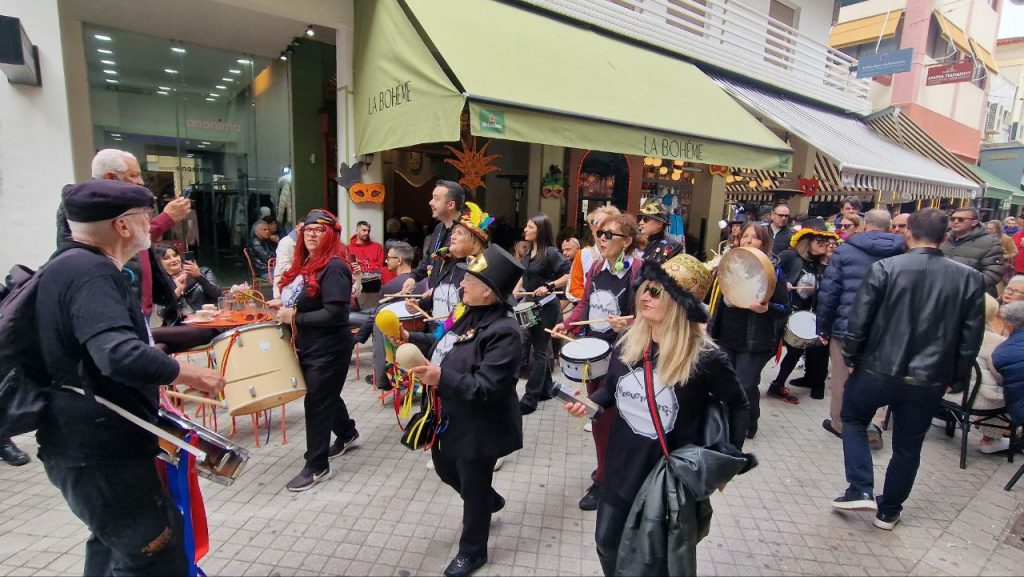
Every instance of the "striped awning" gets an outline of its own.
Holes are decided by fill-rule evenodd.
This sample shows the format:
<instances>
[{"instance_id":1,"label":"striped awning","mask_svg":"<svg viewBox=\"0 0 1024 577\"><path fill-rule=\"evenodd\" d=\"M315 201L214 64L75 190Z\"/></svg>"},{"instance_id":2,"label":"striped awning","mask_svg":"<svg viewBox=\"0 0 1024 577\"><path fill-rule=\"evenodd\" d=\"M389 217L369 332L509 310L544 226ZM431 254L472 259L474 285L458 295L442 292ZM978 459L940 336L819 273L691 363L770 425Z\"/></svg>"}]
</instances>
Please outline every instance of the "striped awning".
<instances>
[{"instance_id":1,"label":"striped awning","mask_svg":"<svg viewBox=\"0 0 1024 577\"><path fill-rule=\"evenodd\" d=\"M967 168L961 160L937 141L915 122L896 107L889 107L865 118L866 124L874 130L905 147L915 151L956 172L965 178L981 186L985 182Z\"/></svg>"},{"instance_id":2,"label":"striped awning","mask_svg":"<svg viewBox=\"0 0 1024 577\"><path fill-rule=\"evenodd\" d=\"M816 174L823 183L822 191L857 190L892 192L907 200L942 197L971 198L981 190L978 182L886 138L866 125L861 119L796 101L777 93L722 77L711 75L716 81L748 108L766 117L768 121L811 145L825 158L816 164Z\"/></svg>"}]
</instances>

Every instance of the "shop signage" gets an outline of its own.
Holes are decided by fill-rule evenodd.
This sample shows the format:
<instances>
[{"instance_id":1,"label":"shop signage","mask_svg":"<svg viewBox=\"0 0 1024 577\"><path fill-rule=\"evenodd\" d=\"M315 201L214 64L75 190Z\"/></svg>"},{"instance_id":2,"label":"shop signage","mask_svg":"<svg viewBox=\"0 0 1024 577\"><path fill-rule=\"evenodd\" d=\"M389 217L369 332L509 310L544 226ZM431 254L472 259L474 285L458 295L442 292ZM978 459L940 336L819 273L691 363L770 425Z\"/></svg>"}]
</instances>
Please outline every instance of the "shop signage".
<instances>
[{"instance_id":1,"label":"shop signage","mask_svg":"<svg viewBox=\"0 0 1024 577\"><path fill-rule=\"evenodd\" d=\"M926 86L930 86L970 81L973 75L974 63L969 60L949 64L928 66L927 71Z\"/></svg>"},{"instance_id":2,"label":"shop signage","mask_svg":"<svg viewBox=\"0 0 1024 577\"><path fill-rule=\"evenodd\" d=\"M910 71L913 55L913 48L886 53L862 56L859 60L856 72L856 78L871 78L877 76L890 75Z\"/></svg>"},{"instance_id":3,"label":"shop signage","mask_svg":"<svg viewBox=\"0 0 1024 577\"><path fill-rule=\"evenodd\" d=\"M374 94L369 97L368 112L371 115L377 112L397 107L412 101L411 92L411 80L396 84L394 87L389 87Z\"/></svg>"},{"instance_id":4,"label":"shop signage","mask_svg":"<svg viewBox=\"0 0 1024 577\"><path fill-rule=\"evenodd\" d=\"M678 139L664 137L660 138L657 137L644 135L644 155L665 158L704 162L704 144L690 140Z\"/></svg>"},{"instance_id":5,"label":"shop signage","mask_svg":"<svg viewBox=\"0 0 1024 577\"><path fill-rule=\"evenodd\" d=\"M186 127L190 129L198 129L216 132L221 132L240 133L242 128L240 124L228 122L224 122L219 120L211 121L192 118L186 119Z\"/></svg>"},{"instance_id":6,"label":"shop signage","mask_svg":"<svg viewBox=\"0 0 1024 577\"><path fill-rule=\"evenodd\" d=\"M1018 158L1018 153L1002 153L1000 154L993 154L984 159L988 161L1007 160L1014 160Z\"/></svg>"},{"instance_id":7,"label":"shop signage","mask_svg":"<svg viewBox=\"0 0 1024 577\"><path fill-rule=\"evenodd\" d=\"M478 119L481 132L485 132L493 134L506 134L504 112L502 111L480 108Z\"/></svg>"}]
</instances>

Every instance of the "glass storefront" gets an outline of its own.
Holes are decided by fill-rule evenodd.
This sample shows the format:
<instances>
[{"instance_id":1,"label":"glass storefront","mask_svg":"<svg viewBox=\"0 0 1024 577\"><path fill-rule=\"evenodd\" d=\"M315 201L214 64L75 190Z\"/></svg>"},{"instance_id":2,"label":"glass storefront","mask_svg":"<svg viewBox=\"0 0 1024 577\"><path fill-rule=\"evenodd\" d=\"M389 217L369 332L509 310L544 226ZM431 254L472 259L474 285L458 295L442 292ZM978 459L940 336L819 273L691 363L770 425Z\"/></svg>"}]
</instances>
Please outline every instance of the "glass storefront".
<instances>
[{"instance_id":1,"label":"glass storefront","mask_svg":"<svg viewBox=\"0 0 1024 577\"><path fill-rule=\"evenodd\" d=\"M242 251L248 241L251 225L265 212L278 216L281 191L290 192L291 134L289 63L88 24L84 34L94 148L119 148L133 153L139 160L146 184L158 197L159 207L180 194L190 194L196 215L170 234L174 240L186 242L206 266L239 273L247 272Z\"/></svg>"}]
</instances>

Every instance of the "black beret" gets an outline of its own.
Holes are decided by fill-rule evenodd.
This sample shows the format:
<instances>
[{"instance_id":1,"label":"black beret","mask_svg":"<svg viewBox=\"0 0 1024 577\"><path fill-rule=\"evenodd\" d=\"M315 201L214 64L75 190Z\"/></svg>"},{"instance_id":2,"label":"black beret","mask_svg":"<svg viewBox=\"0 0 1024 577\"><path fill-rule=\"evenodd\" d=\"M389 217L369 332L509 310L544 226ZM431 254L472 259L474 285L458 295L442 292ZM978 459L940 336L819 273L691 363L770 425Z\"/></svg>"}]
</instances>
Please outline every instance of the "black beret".
<instances>
[{"instance_id":1,"label":"black beret","mask_svg":"<svg viewBox=\"0 0 1024 577\"><path fill-rule=\"evenodd\" d=\"M64 195L64 206L68 221L86 223L114 219L129 210L139 208L153 208L153 194L146 188L142 186L114 180L92 179L72 186Z\"/></svg>"}]
</instances>

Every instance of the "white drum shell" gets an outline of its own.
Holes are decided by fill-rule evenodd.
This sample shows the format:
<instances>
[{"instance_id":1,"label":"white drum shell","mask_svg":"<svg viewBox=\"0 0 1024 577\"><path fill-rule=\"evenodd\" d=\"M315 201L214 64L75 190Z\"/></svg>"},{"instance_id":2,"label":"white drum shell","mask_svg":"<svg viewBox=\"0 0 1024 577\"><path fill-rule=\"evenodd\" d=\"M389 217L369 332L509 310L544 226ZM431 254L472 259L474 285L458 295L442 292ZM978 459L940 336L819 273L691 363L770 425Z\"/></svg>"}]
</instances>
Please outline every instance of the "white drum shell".
<instances>
[{"instance_id":1,"label":"white drum shell","mask_svg":"<svg viewBox=\"0 0 1024 577\"><path fill-rule=\"evenodd\" d=\"M816 332L816 317L814 313L809 311L796 311L788 319L784 336L784 341L789 345L793 347L802 349L817 345L819 342Z\"/></svg>"},{"instance_id":2,"label":"white drum shell","mask_svg":"<svg viewBox=\"0 0 1024 577\"><path fill-rule=\"evenodd\" d=\"M588 365L586 378L589 381L606 376L611 358L611 347L606 341L595 338L582 338L572 342L568 342L563 345L559 354L562 371L565 377L576 382L583 382L584 367Z\"/></svg>"}]
</instances>

